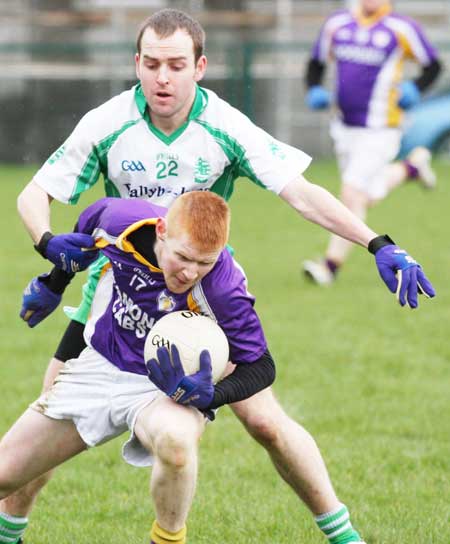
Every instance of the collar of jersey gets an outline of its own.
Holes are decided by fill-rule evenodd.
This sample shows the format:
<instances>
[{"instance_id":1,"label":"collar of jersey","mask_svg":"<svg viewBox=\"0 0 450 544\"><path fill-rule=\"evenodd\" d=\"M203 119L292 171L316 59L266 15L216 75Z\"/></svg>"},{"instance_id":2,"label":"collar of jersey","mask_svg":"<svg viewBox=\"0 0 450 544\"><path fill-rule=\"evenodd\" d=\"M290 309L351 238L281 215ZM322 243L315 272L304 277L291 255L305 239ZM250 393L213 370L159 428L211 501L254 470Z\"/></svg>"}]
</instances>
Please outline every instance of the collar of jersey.
<instances>
[{"instance_id":1,"label":"collar of jersey","mask_svg":"<svg viewBox=\"0 0 450 544\"><path fill-rule=\"evenodd\" d=\"M356 18L359 24L366 26L370 26L376 23L380 20L387 15L392 12L392 7L389 2L384 3L373 15L369 16L363 16L361 8L357 8L356 13Z\"/></svg>"},{"instance_id":2,"label":"collar of jersey","mask_svg":"<svg viewBox=\"0 0 450 544\"><path fill-rule=\"evenodd\" d=\"M135 222L125 229L115 241L115 246L126 253L131 253L136 260L142 264L146 266L153 272L157 272L162 273L161 269L155 266L146 259L138 252L136 250L134 246L127 238L128 235L145 225L156 225L157 219L155 218L151 218L149 219L145 219Z\"/></svg>"},{"instance_id":3,"label":"collar of jersey","mask_svg":"<svg viewBox=\"0 0 450 544\"><path fill-rule=\"evenodd\" d=\"M140 83L135 86L135 101L138 109L153 134L166 144L169 145L177 139L185 130L189 124L190 121L197 118L204 110L208 102L208 96L205 90L196 85L196 92L194 102L189 115L187 121L171 134L167 135L154 126L151 120L147 103Z\"/></svg>"}]
</instances>

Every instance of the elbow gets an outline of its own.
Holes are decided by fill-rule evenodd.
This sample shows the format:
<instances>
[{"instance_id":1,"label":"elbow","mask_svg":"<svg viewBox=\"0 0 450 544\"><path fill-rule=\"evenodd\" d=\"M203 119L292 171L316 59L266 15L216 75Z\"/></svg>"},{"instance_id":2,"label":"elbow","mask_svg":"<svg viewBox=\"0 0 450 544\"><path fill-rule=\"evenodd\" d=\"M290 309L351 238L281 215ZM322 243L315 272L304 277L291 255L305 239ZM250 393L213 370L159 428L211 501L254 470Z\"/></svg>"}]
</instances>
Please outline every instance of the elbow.
<instances>
[{"instance_id":1,"label":"elbow","mask_svg":"<svg viewBox=\"0 0 450 544\"><path fill-rule=\"evenodd\" d=\"M18 196L16 202L17 210L20 216L20 217L24 217L25 210L27 205L27 190L28 186L26 186L21 192Z\"/></svg>"},{"instance_id":2,"label":"elbow","mask_svg":"<svg viewBox=\"0 0 450 544\"><path fill-rule=\"evenodd\" d=\"M52 197L32 180L25 187L20 193L17 198L17 209L19 214L22 218L27 215L28 211L36 208L36 206L43 207L41 206L48 207L52 201Z\"/></svg>"},{"instance_id":3,"label":"elbow","mask_svg":"<svg viewBox=\"0 0 450 544\"><path fill-rule=\"evenodd\" d=\"M23 196L26 189L26 186L19 194L17 197L16 202L18 211L22 206L22 204L24 196Z\"/></svg>"}]
</instances>

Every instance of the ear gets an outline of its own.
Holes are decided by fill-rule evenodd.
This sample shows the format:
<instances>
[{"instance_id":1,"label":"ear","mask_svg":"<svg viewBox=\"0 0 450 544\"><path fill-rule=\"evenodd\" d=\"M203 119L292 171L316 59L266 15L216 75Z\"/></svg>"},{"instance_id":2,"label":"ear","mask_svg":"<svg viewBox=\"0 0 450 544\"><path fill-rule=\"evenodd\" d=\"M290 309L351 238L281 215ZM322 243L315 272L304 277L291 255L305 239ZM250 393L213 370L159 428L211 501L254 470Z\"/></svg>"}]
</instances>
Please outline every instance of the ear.
<instances>
[{"instance_id":1,"label":"ear","mask_svg":"<svg viewBox=\"0 0 450 544\"><path fill-rule=\"evenodd\" d=\"M167 226L165 218L159 217L157 220L155 228L156 235L158 239L164 241L166 237L167 231Z\"/></svg>"},{"instance_id":2,"label":"ear","mask_svg":"<svg viewBox=\"0 0 450 544\"><path fill-rule=\"evenodd\" d=\"M136 52L135 57L135 69L137 78L140 80L140 57L139 53Z\"/></svg>"},{"instance_id":3,"label":"ear","mask_svg":"<svg viewBox=\"0 0 450 544\"><path fill-rule=\"evenodd\" d=\"M207 63L207 59L205 55L202 55L198 60L196 64L196 69L194 77L194 80L197 82L201 80L204 76L206 71Z\"/></svg>"}]
</instances>

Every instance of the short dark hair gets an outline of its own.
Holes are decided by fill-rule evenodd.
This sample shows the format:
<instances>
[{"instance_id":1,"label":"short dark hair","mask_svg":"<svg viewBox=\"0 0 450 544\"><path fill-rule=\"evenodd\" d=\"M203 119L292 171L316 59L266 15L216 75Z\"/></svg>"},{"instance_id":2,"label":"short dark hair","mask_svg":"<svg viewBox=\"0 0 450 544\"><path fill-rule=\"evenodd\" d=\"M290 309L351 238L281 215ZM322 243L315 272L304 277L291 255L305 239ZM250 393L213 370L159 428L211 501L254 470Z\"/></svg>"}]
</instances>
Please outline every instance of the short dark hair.
<instances>
[{"instance_id":1,"label":"short dark hair","mask_svg":"<svg viewBox=\"0 0 450 544\"><path fill-rule=\"evenodd\" d=\"M147 28L152 28L159 37L164 38L172 35L179 29L185 30L192 39L193 43L195 60L196 62L203 55L205 43L205 33L199 22L195 20L185 13L181 11L173 9L162 9L145 19L141 25L137 38L136 48L139 55L141 52L141 45L143 34Z\"/></svg>"}]
</instances>

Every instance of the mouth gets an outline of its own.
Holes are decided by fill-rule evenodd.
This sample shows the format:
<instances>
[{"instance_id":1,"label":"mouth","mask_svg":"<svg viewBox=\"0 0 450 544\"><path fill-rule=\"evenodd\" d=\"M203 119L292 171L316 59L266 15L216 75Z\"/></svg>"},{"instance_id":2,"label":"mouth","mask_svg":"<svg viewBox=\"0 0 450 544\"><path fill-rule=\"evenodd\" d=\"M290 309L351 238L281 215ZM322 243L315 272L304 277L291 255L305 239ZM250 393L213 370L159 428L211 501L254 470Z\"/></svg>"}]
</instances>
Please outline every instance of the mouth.
<instances>
[{"instance_id":1,"label":"mouth","mask_svg":"<svg viewBox=\"0 0 450 544\"><path fill-rule=\"evenodd\" d=\"M168 93L163 91L160 91L156 93L156 97L160 99L167 99L171 97L172 95Z\"/></svg>"},{"instance_id":2,"label":"mouth","mask_svg":"<svg viewBox=\"0 0 450 544\"><path fill-rule=\"evenodd\" d=\"M190 285L191 282L190 281L182 280L176 277L175 279L179 286L184 287L188 285Z\"/></svg>"}]
</instances>

